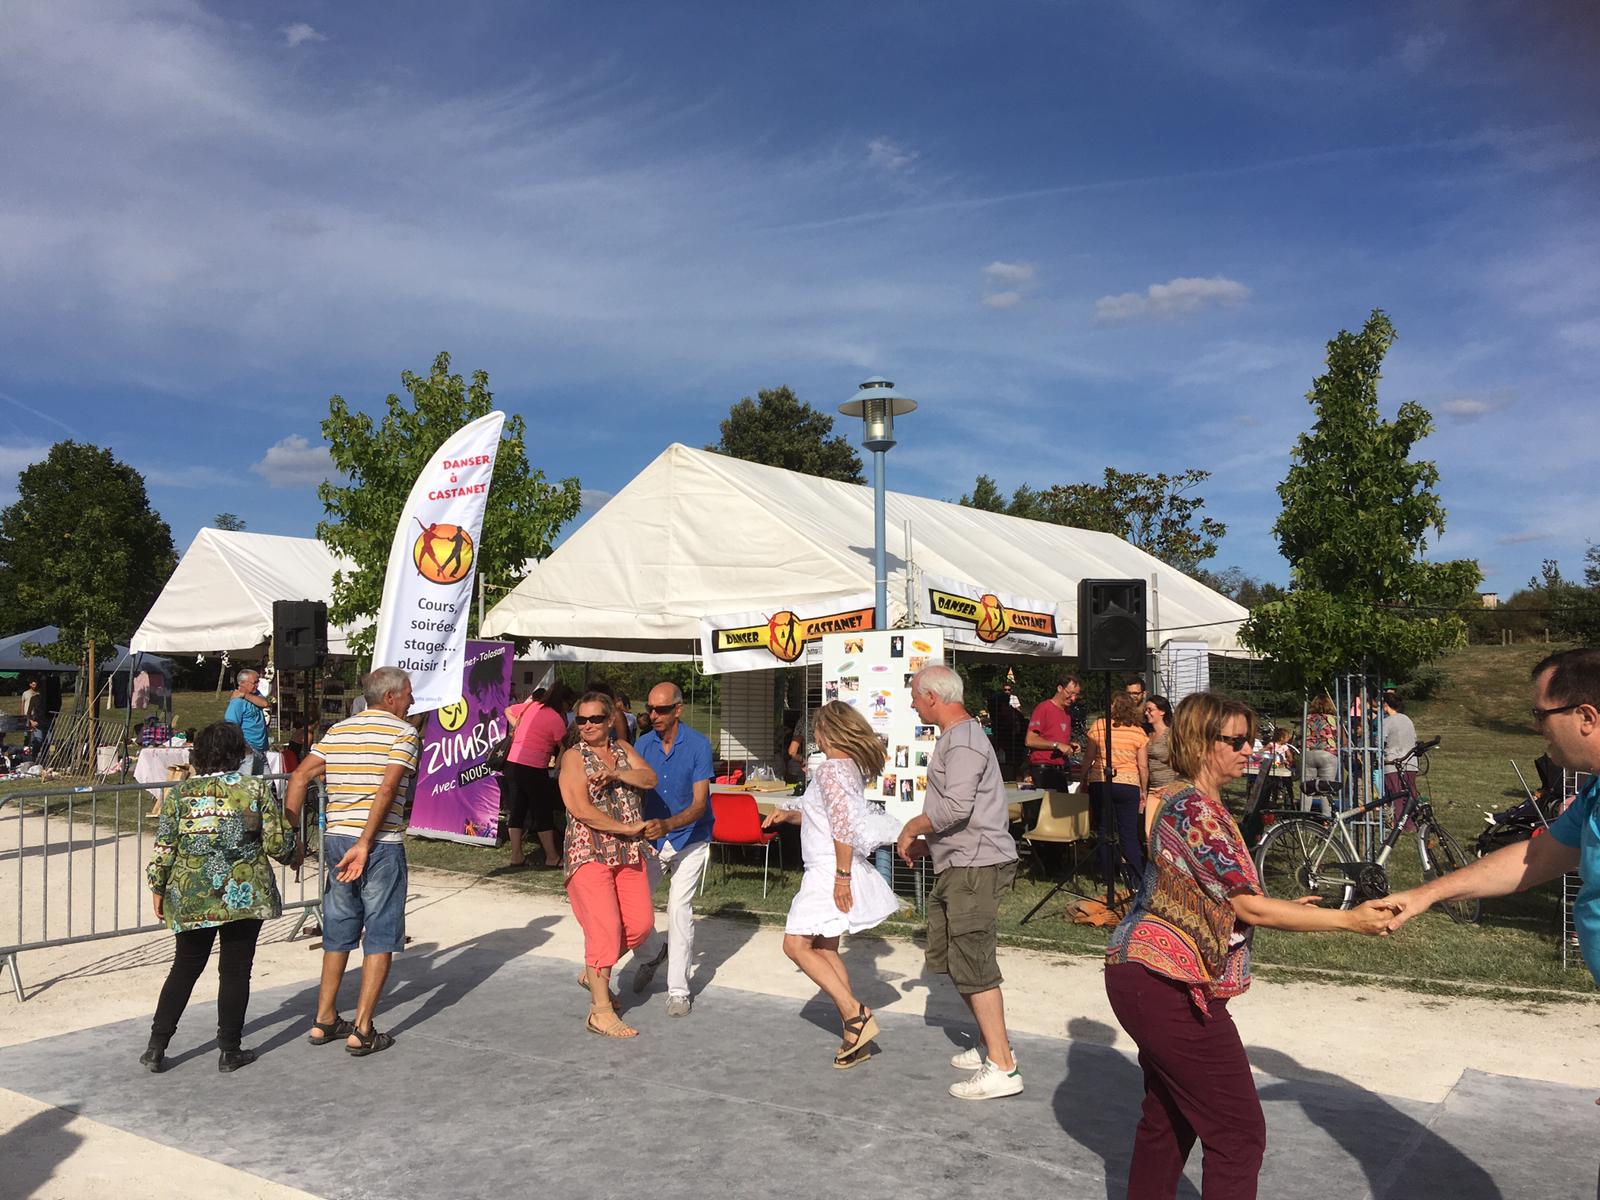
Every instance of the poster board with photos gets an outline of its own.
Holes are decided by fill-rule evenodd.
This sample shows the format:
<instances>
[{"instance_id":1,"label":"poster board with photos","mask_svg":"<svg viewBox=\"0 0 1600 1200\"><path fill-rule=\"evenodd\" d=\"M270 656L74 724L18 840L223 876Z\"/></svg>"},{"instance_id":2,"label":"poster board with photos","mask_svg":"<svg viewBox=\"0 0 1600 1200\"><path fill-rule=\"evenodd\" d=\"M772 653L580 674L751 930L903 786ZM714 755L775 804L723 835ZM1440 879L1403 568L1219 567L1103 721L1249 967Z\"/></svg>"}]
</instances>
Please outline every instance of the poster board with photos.
<instances>
[{"instance_id":1,"label":"poster board with photos","mask_svg":"<svg viewBox=\"0 0 1600 1200\"><path fill-rule=\"evenodd\" d=\"M822 662L822 702L838 700L855 707L884 741L888 755L883 773L865 783L867 798L883 803L889 815L903 822L919 813L926 799L927 765L939 735L936 726L921 724L911 704L911 677L924 666L944 663L944 637L941 629L911 628L824 636Z\"/></svg>"}]
</instances>

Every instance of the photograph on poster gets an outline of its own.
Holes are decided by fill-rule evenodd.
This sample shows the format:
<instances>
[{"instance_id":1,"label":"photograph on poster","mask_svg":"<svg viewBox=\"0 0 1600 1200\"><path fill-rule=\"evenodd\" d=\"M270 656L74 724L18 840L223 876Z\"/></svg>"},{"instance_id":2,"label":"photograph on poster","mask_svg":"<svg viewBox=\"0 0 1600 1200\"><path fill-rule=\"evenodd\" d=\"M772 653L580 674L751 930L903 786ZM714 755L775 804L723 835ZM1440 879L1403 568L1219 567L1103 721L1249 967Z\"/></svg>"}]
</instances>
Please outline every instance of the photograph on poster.
<instances>
[{"instance_id":1,"label":"photograph on poster","mask_svg":"<svg viewBox=\"0 0 1600 1200\"><path fill-rule=\"evenodd\" d=\"M900 635L891 636L890 643L890 656L893 658L900 658L904 656L904 637Z\"/></svg>"},{"instance_id":2,"label":"photograph on poster","mask_svg":"<svg viewBox=\"0 0 1600 1200\"><path fill-rule=\"evenodd\" d=\"M913 738L917 740L934 740L937 736L937 730L935 726L931 725L915 725L913 731Z\"/></svg>"},{"instance_id":3,"label":"photograph on poster","mask_svg":"<svg viewBox=\"0 0 1600 1200\"><path fill-rule=\"evenodd\" d=\"M870 695L871 706L870 719L877 721L887 721L892 715L892 692L876 688Z\"/></svg>"},{"instance_id":4,"label":"photograph on poster","mask_svg":"<svg viewBox=\"0 0 1600 1200\"><path fill-rule=\"evenodd\" d=\"M918 775L915 779L915 783L916 791L921 792L925 792L927 788L927 779L926 775Z\"/></svg>"},{"instance_id":5,"label":"photograph on poster","mask_svg":"<svg viewBox=\"0 0 1600 1200\"><path fill-rule=\"evenodd\" d=\"M885 797L894 798L897 794L897 776L891 773L883 776L882 792Z\"/></svg>"},{"instance_id":6,"label":"photograph on poster","mask_svg":"<svg viewBox=\"0 0 1600 1200\"><path fill-rule=\"evenodd\" d=\"M906 802L911 803L915 803L915 790L913 780L908 778L902 781L900 785L901 789L901 799Z\"/></svg>"},{"instance_id":7,"label":"photograph on poster","mask_svg":"<svg viewBox=\"0 0 1600 1200\"><path fill-rule=\"evenodd\" d=\"M912 686L914 675L908 672L904 676L904 687L909 690Z\"/></svg>"},{"instance_id":8,"label":"photograph on poster","mask_svg":"<svg viewBox=\"0 0 1600 1200\"><path fill-rule=\"evenodd\" d=\"M902 745L896 748L894 755L894 764L896 768L904 768L910 765L909 754L910 756L910 746Z\"/></svg>"},{"instance_id":9,"label":"photograph on poster","mask_svg":"<svg viewBox=\"0 0 1600 1200\"><path fill-rule=\"evenodd\" d=\"M915 752L913 765L920 768L927 766L929 756L928 752L919 750Z\"/></svg>"},{"instance_id":10,"label":"photograph on poster","mask_svg":"<svg viewBox=\"0 0 1600 1200\"><path fill-rule=\"evenodd\" d=\"M846 655L859 655L863 653L864 649L864 639L859 637L853 638L846 638L843 643L843 653Z\"/></svg>"},{"instance_id":11,"label":"photograph on poster","mask_svg":"<svg viewBox=\"0 0 1600 1200\"><path fill-rule=\"evenodd\" d=\"M840 698L849 701L858 695L860 682L858 676L849 676L838 679Z\"/></svg>"},{"instance_id":12,"label":"photograph on poster","mask_svg":"<svg viewBox=\"0 0 1600 1200\"><path fill-rule=\"evenodd\" d=\"M825 702L831 702L839 700L840 696L840 689L838 680L829 680L825 683L824 690L824 694Z\"/></svg>"},{"instance_id":13,"label":"photograph on poster","mask_svg":"<svg viewBox=\"0 0 1600 1200\"><path fill-rule=\"evenodd\" d=\"M912 674L923 669L927 664L927 656L913 656L907 660L907 666Z\"/></svg>"}]
</instances>

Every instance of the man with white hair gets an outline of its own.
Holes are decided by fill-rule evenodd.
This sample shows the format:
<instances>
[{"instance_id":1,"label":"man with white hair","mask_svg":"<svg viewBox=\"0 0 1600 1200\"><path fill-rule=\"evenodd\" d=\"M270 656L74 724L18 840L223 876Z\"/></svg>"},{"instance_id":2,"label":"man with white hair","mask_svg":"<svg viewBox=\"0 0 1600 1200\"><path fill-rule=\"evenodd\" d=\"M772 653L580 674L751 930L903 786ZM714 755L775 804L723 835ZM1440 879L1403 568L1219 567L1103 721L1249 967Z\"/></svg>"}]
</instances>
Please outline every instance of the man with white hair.
<instances>
[{"instance_id":1,"label":"man with white hair","mask_svg":"<svg viewBox=\"0 0 1600 1200\"><path fill-rule=\"evenodd\" d=\"M1009 831L1008 809L1000 766L989 739L965 708L962 679L946 665L929 665L912 679L912 703L920 721L940 727L941 735L929 761L924 811L904 825L896 849L907 863L931 852L937 877L927 901L927 965L932 972L948 974L976 1019L981 1043L953 1057L951 1066L976 1072L948 1089L955 1098L979 1100L1015 1095L1023 1091L1023 1081L1008 1039L997 954L997 919L1000 900L1010 891L1015 878L1017 850Z\"/></svg>"},{"instance_id":2,"label":"man with white hair","mask_svg":"<svg viewBox=\"0 0 1600 1200\"><path fill-rule=\"evenodd\" d=\"M266 711L271 705L271 701L259 693L260 673L252 668L244 668L237 673L235 690L231 694L223 719L239 726L251 751L250 775L264 774L269 743Z\"/></svg>"},{"instance_id":3,"label":"man with white hair","mask_svg":"<svg viewBox=\"0 0 1600 1200\"><path fill-rule=\"evenodd\" d=\"M313 747L290 779L285 800L285 815L297 828L309 783L326 775L325 827L321 854L329 865L322 898L323 958L317 1014L307 1039L313 1046L341 1042L351 1056L366 1056L394 1045L393 1035L378 1031L372 1022L395 953L404 948L408 873L403 841L407 780L416 774L419 746L418 730L406 719L414 697L408 673L395 667L378 667L361 680L367 709L334 725ZM363 951L361 984L353 1022L339 1017L337 999L349 956L359 943Z\"/></svg>"}]
</instances>

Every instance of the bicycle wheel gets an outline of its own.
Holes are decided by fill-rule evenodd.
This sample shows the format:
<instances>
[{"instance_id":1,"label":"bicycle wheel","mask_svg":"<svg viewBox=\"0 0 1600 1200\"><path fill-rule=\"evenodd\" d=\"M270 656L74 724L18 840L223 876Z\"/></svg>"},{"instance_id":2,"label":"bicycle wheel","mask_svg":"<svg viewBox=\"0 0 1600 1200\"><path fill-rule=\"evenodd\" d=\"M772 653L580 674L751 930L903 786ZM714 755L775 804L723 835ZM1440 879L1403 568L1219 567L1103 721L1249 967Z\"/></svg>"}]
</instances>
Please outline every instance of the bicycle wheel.
<instances>
[{"instance_id":1,"label":"bicycle wheel","mask_svg":"<svg viewBox=\"0 0 1600 1200\"><path fill-rule=\"evenodd\" d=\"M1431 880L1468 865L1468 858L1450 834L1437 824L1419 826L1419 847L1425 879ZM1481 914L1481 902L1477 899L1439 902L1435 907L1442 909L1457 923L1468 924L1477 923Z\"/></svg>"},{"instance_id":2,"label":"bicycle wheel","mask_svg":"<svg viewBox=\"0 0 1600 1200\"><path fill-rule=\"evenodd\" d=\"M1280 819L1261 841L1256 857L1261 882L1266 894L1275 898L1292 900L1307 895L1319 895L1325 907L1347 908L1353 899L1355 885L1343 867L1344 852L1339 842L1326 827L1317 822L1303 819Z\"/></svg>"}]
</instances>

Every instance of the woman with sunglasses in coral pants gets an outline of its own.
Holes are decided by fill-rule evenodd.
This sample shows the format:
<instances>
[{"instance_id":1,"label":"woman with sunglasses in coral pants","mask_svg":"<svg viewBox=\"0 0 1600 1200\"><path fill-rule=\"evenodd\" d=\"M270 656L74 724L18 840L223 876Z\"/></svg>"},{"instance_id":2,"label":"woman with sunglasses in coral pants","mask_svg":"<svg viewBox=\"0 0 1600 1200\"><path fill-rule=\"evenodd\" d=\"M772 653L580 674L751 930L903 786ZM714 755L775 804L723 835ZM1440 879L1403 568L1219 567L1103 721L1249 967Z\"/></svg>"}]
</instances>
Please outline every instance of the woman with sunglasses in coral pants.
<instances>
[{"instance_id":1,"label":"woman with sunglasses in coral pants","mask_svg":"<svg viewBox=\"0 0 1600 1200\"><path fill-rule=\"evenodd\" d=\"M563 855L567 893L585 938L585 966L577 981L592 998L586 1028L597 1035L620 1038L638 1036L616 1013L610 991L610 973L623 952L642 943L654 929L654 913L646 859L656 852L644 835L642 792L656 785L657 775L628 742L612 738L613 700L603 693L588 692L576 703L572 745L562 753L559 767L561 795L568 814Z\"/></svg>"},{"instance_id":2,"label":"woman with sunglasses in coral pants","mask_svg":"<svg viewBox=\"0 0 1600 1200\"><path fill-rule=\"evenodd\" d=\"M1133 1146L1127 1193L1130 1200L1172 1200L1194 1141L1203 1145L1203 1194L1207 1200L1254 1199L1266 1140L1263 1114L1242 1041L1227 1008L1228 1000L1248 988L1251 935L1257 925L1292 931L1340 930L1382 936L1396 906L1384 899L1345 912L1313 909L1316 896L1290 902L1263 895L1248 849L1220 794L1223 786L1244 774L1256 716L1246 705L1215 693L1196 693L1176 706L1169 738L1169 761L1177 777L1145 814L1149 845L1149 862L1133 906L1114 931L1107 948L1106 989L1117 1020L1138 1046L1146 1092Z\"/></svg>"}]
</instances>

